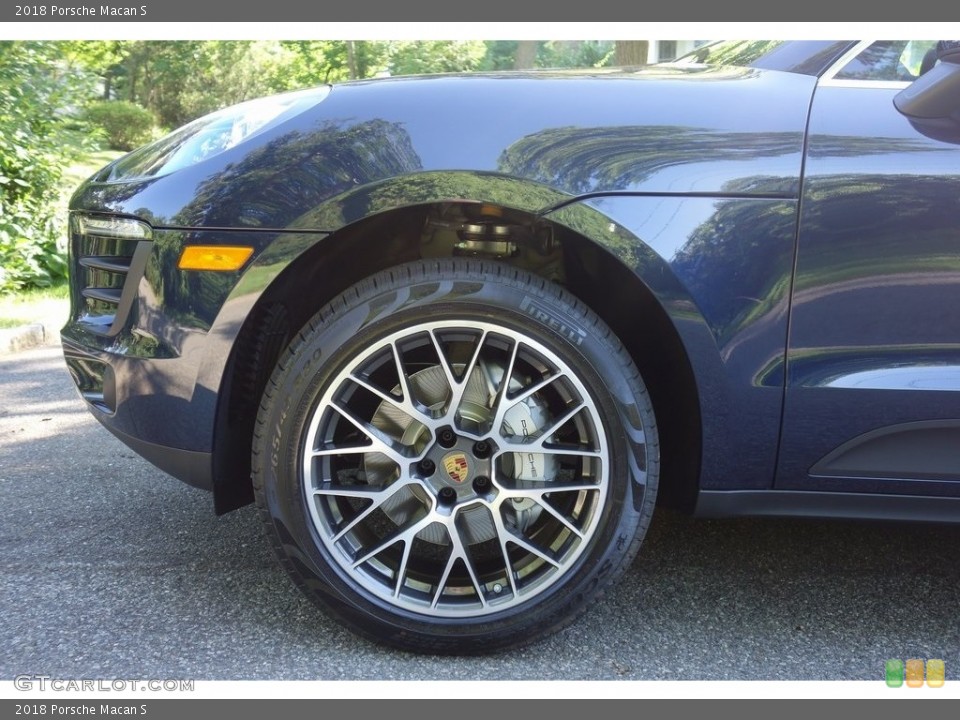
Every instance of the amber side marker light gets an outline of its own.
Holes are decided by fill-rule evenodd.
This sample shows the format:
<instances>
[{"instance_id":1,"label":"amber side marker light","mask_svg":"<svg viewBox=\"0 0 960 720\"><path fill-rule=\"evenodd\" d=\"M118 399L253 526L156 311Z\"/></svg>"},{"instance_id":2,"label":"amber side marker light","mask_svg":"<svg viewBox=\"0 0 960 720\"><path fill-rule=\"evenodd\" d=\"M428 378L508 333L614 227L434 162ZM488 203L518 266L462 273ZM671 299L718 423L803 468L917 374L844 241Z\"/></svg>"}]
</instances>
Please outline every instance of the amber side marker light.
<instances>
[{"instance_id":1,"label":"amber side marker light","mask_svg":"<svg viewBox=\"0 0 960 720\"><path fill-rule=\"evenodd\" d=\"M235 271L242 267L253 253L253 248L238 246L190 246L183 249L178 265L180 270L222 271Z\"/></svg>"}]
</instances>

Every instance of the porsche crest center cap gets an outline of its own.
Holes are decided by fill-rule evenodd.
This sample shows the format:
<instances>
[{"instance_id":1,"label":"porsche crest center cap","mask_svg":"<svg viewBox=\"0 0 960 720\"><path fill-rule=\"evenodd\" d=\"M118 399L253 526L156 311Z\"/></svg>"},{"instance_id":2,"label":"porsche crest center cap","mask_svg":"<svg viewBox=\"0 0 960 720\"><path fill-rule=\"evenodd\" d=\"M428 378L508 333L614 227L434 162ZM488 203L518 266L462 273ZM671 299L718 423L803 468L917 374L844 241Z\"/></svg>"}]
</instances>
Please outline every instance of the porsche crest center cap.
<instances>
[{"instance_id":1,"label":"porsche crest center cap","mask_svg":"<svg viewBox=\"0 0 960 720\"><path fill-rule=\"evenodd\" d=\"M442 461L444 469L449 478L457 483L461 483L465 481L469 474L469 467L466 454L458 451L452 452L443 457Z\"/></svg>"}]
</instances>

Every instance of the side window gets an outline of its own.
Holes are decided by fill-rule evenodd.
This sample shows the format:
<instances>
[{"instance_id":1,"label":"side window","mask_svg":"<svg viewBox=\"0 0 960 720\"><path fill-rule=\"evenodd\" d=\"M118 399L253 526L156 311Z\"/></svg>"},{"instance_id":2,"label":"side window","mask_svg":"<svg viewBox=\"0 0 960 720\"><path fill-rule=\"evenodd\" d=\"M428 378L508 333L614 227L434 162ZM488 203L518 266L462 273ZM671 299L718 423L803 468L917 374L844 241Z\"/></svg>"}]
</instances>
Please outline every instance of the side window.
<instances>
[{"instance_id":1,"label":"side window","mask_svg":"<svg viewBox=\"0 0 960 720\"><path fill-rule=\"evenodd\" d=\"M918 77L925 54L936 46L936 41L879 41L870 45L843 67L834 77L839 80L892 81L912 81Z\"/></svg>"}]
</instances>

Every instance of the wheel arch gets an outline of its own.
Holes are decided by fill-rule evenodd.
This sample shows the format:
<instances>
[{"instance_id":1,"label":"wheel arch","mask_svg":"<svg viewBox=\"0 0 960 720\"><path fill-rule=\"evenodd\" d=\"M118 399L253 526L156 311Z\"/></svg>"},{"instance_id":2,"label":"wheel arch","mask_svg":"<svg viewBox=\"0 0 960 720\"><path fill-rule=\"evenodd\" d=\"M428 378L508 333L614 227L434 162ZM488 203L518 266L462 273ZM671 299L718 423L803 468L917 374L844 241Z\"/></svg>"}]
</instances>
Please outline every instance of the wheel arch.
<instances>
[{"instance_id":1,"label":"wheel arch","mask_svg":"<svg viewBox=\"0 0 960 720\"><path fill-rule=\"evenodd\" d=\"M345 224L297 255L261 290L241 326L222 377L214 440L213 465L215 509L219 515L253 501L249 449L260 395L280 354L300 327L321 307L359 280L392 266L424 257L445 257L458 252L456 248L424 249L424 225L431 212L486 209L519 226L544 229L559 252L558 259L527 269L547 279L561 282L610 326L635 361L651 393L661 437L661 467L660 502L688 511L694 507L698 490L702 439L700 397L689 353L667 305L691 306L681 285L673 276L666 261L637 238L622 230L612 237L608 230L611 222L594 209L576 203L546 214L502 202L502 186L481 201L437 200L394 207ZM518 258L503 258L509 264L517 264Z\"/></svg>"}]
</instances>

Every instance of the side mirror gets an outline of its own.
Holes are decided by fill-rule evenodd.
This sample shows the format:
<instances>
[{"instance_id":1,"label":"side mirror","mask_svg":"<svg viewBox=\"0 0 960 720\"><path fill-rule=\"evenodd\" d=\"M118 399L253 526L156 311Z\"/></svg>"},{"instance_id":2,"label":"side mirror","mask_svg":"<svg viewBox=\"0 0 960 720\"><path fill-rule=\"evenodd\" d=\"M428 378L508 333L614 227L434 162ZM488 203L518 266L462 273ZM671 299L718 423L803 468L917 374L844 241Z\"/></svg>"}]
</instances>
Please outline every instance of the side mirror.
<instances>
[{"instance_id":1,"label":"side mirror","mask_svg":"<svg viewBox=\"0 0 960 720\"><path fill-rule=\"evenodd\" d=\"M918 78L909 86L896 95L893 101L898 111L912 120L922 121L926 120L943 121L952 120L960 124L960 41L940 41L936 48L937 64Z\"/></svg>"},{"instance_id":2,"label":"side mirror","mask_svg":"<svg viewBox=\"0 0 960 720\"><path fill-rule=\"evenodd\" d=\"M940 41L937 46L937 55L939 60L943 62L960 63L960 41Z\"/></svg>"}]
</instances>

